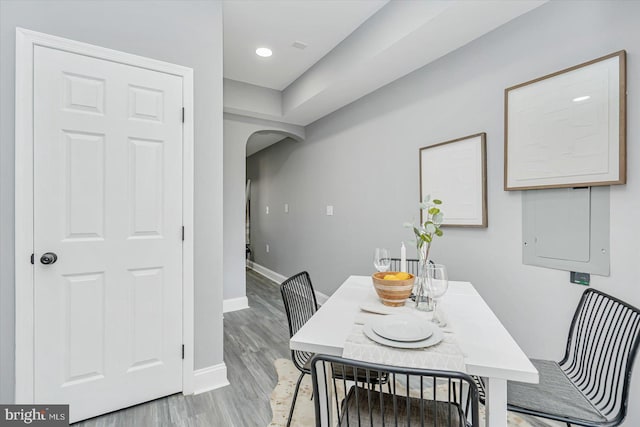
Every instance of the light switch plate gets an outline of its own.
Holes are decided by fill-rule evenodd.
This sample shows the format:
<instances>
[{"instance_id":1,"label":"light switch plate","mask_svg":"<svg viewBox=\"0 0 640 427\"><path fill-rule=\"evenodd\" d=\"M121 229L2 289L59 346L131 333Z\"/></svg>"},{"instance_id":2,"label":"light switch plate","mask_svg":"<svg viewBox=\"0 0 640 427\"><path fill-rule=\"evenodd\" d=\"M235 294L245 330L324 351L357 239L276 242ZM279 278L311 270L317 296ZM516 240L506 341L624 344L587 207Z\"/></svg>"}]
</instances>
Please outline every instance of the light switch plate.
<instances>
[{"instance_id":1,"label":"light switch plate","mask_svg":"<svg viewBox=\"0 0 640 427\"><path fill-rule=\"evenodd\" d=\"M326 208L326 215L328 216L332 216L334 213L334 209L333 205L327 205Z\"/></svg>"},{"instance_id":2,"label":"light switch plate","mask_svg":"<svg viewBox=\"0 0 640 427\"><path fill-rule=\"evenodd\" d=\"M284 205L284 211L285 213L289 213L289 206L286 202Z\"/></svg>"},{"instance_id":3,"label":"light switch plate","mask_svg":"<svg viewBox=\"0 0 640 427\"><path fill-rule=\"evenodd\" d=\"M269 212L269 206L266 206L265 212L268 216Z\"/></svg>"}]
</instances>

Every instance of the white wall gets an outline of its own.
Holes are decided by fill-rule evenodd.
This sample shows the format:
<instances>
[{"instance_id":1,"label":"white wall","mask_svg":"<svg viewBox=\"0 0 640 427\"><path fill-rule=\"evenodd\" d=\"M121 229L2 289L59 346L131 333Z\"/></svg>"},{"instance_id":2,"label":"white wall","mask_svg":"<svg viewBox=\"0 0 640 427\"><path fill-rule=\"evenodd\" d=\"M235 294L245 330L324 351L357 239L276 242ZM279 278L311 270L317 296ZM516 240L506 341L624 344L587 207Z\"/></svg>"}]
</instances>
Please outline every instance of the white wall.
<instances>
[{"instance_id":1,"label":"white wall","mask_svg":"<svg viewBox=\"0 0 640 427\"><path fill-rule=\"evenodd\" d=\"M445 57L307 127L307 139L302 143L281 142L249 157L247 173L253 184L252 223L256 262L285 276L307 269L317 289L330 295L349 274L371 274L373 247L388 246L399 256L400 240L409 241L412 236L401 224L418 216L418 148L478 132L487 132L489 228L485 229L446 229L444 237L433 244L432 257L448 266L452 279L471 281L529 356L556 359L562 356L571 316L584 287L569 283L569 272L522 265L521 236L522 232L521 193L503 191L503 97L505 88L624 48L628 53L628 185L611 187L611 277L592 276L592 285L640 307L640 247L636 242L640 232L640 191L639 118L640 30L640 1L553 1L513 21ZM630 427L640 426L640 360L636 360L628 418L624 425ZM264 216L264 205L278 206L284 203L291 205L288 216L274 208L272 215ZM326 204L335 205L335 216L325 216ZM270 243L270 254L264 252L265 243Z\"/></svg>"},{"instance_id":2,"label":"white wall","mask_svg":"<svg viewBox=\"0 0 640 427\"><path fill-rule=\"evenodd\" d=\"M268 120L275 120L282 119L282 94L280 91L230 79L225 78L223 83L224 91L224 109L225 113L245 115Z\"/></svg>"},{"instance_id":3,"label":"white wall","mask_svg":"<svg viewBox=\"0 0 640 427\"><path fill-rule=\"evenodd\" d=\"M221 2L180 0L168 1L129 1L125 2L90 0L11 1L1 0L0 5L0 118L1 122L0 141L0 402L11 402L13 398L14 376L14 116L15 30L17 26L182 65L193 68L195 81L195 369L222 363L222 285L218 278L222 269L222 12Z\"/></svg>"},{"instance_id":4,"label":"white wall","mask_svg":"<svg viewBox=\"0 0 640 427\"><path fill-rule=\"evenodd\" d=\"M224 267L223 271L224 293L224 300L231 300L246 297L245 256L245 216L246 160L245 156L247 142L250 136L258 131L274 131L289 135L299 140L304 138L304 129L299 126L224 113L224 120L224 253Z\"/></svg>"}]
</instances>

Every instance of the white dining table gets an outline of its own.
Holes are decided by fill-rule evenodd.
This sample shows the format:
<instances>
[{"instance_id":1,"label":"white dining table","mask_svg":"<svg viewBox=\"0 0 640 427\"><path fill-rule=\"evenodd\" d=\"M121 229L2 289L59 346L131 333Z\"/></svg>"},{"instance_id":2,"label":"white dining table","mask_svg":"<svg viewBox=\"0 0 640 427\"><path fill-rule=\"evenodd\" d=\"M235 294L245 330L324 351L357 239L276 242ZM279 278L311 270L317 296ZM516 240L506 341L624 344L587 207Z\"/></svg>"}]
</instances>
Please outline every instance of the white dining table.
<instances>
[{"instance_id":1,"label":"white dining table","mask_svg":"<svg viewBox=\"0 0 640 427\"><path fill-rule=\"evenodd\" d=\"M450 281L449 289L441 301L441 306L451 330L463 353L466 373L484 378L486 395L486 427L507 427L507 381L538 383L538 373L522 350L470 282ZM294 350L333 355L342 356L345 342L357 317L361 313L360 306L370 298L373 288L371 276L350 276L290 340L290 348Z\"/></svg>"}]
</instances>

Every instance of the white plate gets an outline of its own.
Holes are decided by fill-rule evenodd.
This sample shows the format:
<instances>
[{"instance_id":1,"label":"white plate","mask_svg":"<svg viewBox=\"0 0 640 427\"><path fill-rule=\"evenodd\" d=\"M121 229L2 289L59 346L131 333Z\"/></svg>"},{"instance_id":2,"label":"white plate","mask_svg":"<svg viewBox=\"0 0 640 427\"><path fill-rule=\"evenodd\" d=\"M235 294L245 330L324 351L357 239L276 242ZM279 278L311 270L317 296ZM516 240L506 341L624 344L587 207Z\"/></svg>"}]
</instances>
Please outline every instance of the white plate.
<instances>
[{"instance_id":1,"label":"white plate","mask_svg":"<svg viewBox=\"0 0 640 427\"><path fill-rule=\"evenodd\" d=\"M385 345L390 347L408 349L426 348L438 344L444 337L443 332L438 328L435 329L433 334L428 338L424 340L411 342L406 342L390 340L380 336L374 332L370 322L363 327L364 334L370 339L379 344Z\"/></svg>"},{"instance_id":2,"label":"white plate","mask_svg":"<svg viewBox=\"0 0 640 427\"><path fill-rule=\"evenodd\" d=\"M391 340L408 342L425 340L431 336L436 328L435 325L414 316L401 314L399 315L389 315L372 323L372 328L375 333L383 337Z\"/></svg>"},{"instance_id":3,"label":"white plate","mask_svg":"<svg viewBox=\"0 0 640 427\"><path fill-rule=\"evenodd\" d=\"M412 307L408 304L412 301L407 302L404 306L396 307L387 306L383 304L373 290L367 294L365 300L361 303L359 307L361 310L373 313L389 315L394 314L407 313Z\"/></svg>"},{"instance_id":4,"label":"white plate","mask_svg":"<svg viewBox=\"0 0 640 427\"><path fill-rule=\"evenodd\" d=\"M403 312L404 307L392 307L386 306L381 303L377 304L372 302L366 302L368 303L363 303L358 307L363 311L377 314L390 315L397 314Z\"/></svg>"}]
</instances>

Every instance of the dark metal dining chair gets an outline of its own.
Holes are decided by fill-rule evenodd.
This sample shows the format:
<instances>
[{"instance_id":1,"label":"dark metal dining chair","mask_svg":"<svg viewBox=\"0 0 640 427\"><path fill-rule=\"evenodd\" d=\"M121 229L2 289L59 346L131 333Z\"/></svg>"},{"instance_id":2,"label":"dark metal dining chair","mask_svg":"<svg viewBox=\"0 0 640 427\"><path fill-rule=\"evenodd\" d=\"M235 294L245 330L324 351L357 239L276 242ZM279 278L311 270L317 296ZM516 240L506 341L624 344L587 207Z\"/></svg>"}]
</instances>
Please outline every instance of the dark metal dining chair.
<instances>
[{"instance_id":1,"label":"dark metal dining chair","mask_svg":"<svg viewBox=\"0 0 640 427\"><path fill-rule=\"evenodd\" d=\"M337 425L341 427L352 426L400 426L443 427L480 427L478 390L473 380L469 375L459 372L409 368L376 364L325 355L317 355L312 358L311 365L315 408L316 426L320 426L323 420L327 420L331 413L337 415ZM330 366L335 377L335 367L339 366L342 371L337 373L344 379L358 370L373 378L384 374L388 375L393 391L389 393L370 387L350 383L346 380L338 381L327 381ZM330 398L330 393L335 396L344 395L343 399Z\"/></svg>"},{"instance_id":2,"label":"dark metal dining chair","mask_svg":"<svg viewBox=\"0 0 640 427\"><path fill-rule=\"evenodd\" d=\"M309 274L305 271L297 274L285 280L280 287L288 322L290 338L313 316L318 309L316 297ZM291 406L287 423L287 427L290 426L291 420L293 414L300 385L304 375L311 373L310 362L313 353L306 352L295 350L291 350L291 358L294 365L301 373L297 381ZM357 375L346 379L351 381L366 382L374 385L387 383L386 376L367 378L357 371ZM336 367L336 372L340 371L339 367Z\"/></svg>"},{"instance_id":3,"label":"dark metal dining chair","mask_svg":"<svg viewBox=\"0 0 640 427\"><path fill-rule=\"evenodd\" d=\"M407 265L406 272L414 275L415 276L419 276L420 269L419 271L420 259L407 259L406 261ZM401 258L390 258L390 266L389 271L400 271L401 265ZM415 301L415 294L412 292L410 296L411 300ZM435 265L434 260L429 260L429 264Z\"/></svg>"},{"instance_id":4,"label":"dark metal dining chair","mask_svg":"<svg viewBox=\"0 0 640 427\"><path fill-rule=\"evenodd\" d=\"M407 266L407 270L406 272L417 276L419 272L419 259L406 259ZM399 258L390 258L390 266L389 271L396 271L396 272L400 271L401 259Z\"/></svg>"},{"instance_id":5,"label":"dark metal dining chair","mask_svg":"<svg viewBox=\"0 0 640 427\"><path fill-rule=\"evenodd\" d=\"M607 427L620 425L626 416L632 368L640 345L640 310L616 298L595 289L587 289L582 296L571 323L564 357L559 363L545 360L531 360L539 373L540 379L539 384L529 384L514 382L508 382L508 410L544 418L565 422L568 426Z\"/></svg>"}]
</instances>

